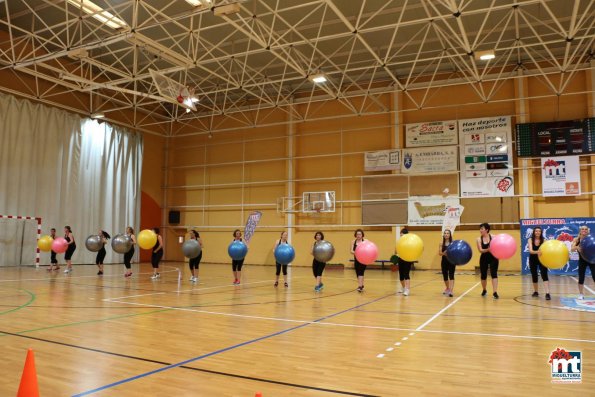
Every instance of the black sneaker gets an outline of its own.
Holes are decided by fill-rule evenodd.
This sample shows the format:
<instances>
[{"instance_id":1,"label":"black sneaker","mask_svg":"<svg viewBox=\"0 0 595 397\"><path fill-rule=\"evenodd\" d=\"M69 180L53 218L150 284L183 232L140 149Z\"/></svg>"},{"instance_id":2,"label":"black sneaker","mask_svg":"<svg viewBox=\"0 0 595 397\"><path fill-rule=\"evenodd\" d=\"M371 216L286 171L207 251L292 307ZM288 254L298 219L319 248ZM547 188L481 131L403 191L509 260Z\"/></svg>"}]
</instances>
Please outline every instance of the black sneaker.
<instances>
[{"instance_id":1,"label":"black sneaker","mask_svg":"<svg viewBox=\"0 0 595 397\"><path fill-rule=\"evenodd\" d=\"M103 275L103 271L98 271L97 275Z\"/></svg>"},{"instance_id":2,"label":"black sneaker","mask_svg":"<svg viewBox=\"0 0 595 397\"><path fill-rule=\"evenodd\" d=\"M539 295L539 294L536 290L532 295L532 297L538 297Z\"/></svg>"},{"instance_id":3,"label":"black sneaker","mask_svg":"<svg viewBox=\"0 0 595 397\"><path fill-rule=\"evenodd\" d=\"M544 299L548 300L551 300L551 297L549 293L546 293L546 298Z\"/></svg>"},{"instance_id":4,"label":"black sneaker","mask_svg":"<svg viewBox=\"0 0 595 397\"><path fill-rule=\"evenodd\" d=\"M361 286L357 288L357 291L361 293L362 291L363 293L363 288L365 287Z\"/></svg>"},{"instance_id":5,"label":"black sneaker","mask_svg":"<svg viewBox=\"0 0 595 397\"><path fill-rule=\"evenodd\" d=\"M493 298L495 299L499 299L499 296L497 292L494 292L493 294Z\"/></svg>"},{"instance_id":6,"label":"black sneaker","mask_svg":"<svg viewBox=\"0 0 595 397\"><path fill-rule=\"evenodd\" d=\"M487 294L487 290L484 289L481 294L481 296L485 296Z\"/></svg>"}]
</instances>

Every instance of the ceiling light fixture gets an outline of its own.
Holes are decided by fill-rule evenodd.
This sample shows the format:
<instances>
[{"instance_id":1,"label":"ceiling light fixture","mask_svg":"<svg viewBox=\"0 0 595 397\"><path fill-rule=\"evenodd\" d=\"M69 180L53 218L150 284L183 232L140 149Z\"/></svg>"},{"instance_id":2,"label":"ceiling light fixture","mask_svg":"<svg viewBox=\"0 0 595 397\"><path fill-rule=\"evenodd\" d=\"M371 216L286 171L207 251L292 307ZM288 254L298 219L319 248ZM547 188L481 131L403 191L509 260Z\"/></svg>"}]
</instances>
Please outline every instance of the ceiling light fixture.
<instances>
[{"instance_id":1,"label":"ceiling light fixture","mask_svg":"<svg viewBox=\"0 0 595 397\"><path fill-rule=\"evenodd\" d=\"M186 2L195 7L201 6L205 6L206 7L211 5L212 1L210 0L185 0Z\"/></svg>"},{"instance_id":2,"label":"ceiling light fixture","mask_svg":"<svg viewBox=\"0 0 595 397\"><path fill-rule=\"evenodd\" d=\"M325 83L327 80L326 76L323 74L316 74L308 77L309 80L316 84Z\"/></svg>"},{"instance_id":3,"label":"ceiling light fixture","mask_svg":"<svg viewBox=\"0 0 595 397\"><path fill-rule=\"evenodd\" d=\"M109 12L105 10L96 4L89 0L67 0L67 2L76 7L81 9L84 12L113 29L121 29L129 26L121 19L115 16Z\"/></svg>"},{"instance_id":4,"label":"ceiling light fixture","mask_svg":"<svg viewBox=\"0 0 595 397\"><path fill-rule=\"evenodd\" d=\"M486 51L480 51L475 53L475 57L477 60L481 60L485 61L490 60L495 58L495 54L493 50L488 50Z\"/></svg>"},{"instance_id":5,"label":"ceiling light fixture","mask_svg":"<svg viewBox=\"0 0 595 397\"><path fill-rule=\"evenodd\" d=\"M102 112L98 112L94 113L90 116L94 119L100 119L105 117L105 114Z\"/></svg>"}]
</instances>

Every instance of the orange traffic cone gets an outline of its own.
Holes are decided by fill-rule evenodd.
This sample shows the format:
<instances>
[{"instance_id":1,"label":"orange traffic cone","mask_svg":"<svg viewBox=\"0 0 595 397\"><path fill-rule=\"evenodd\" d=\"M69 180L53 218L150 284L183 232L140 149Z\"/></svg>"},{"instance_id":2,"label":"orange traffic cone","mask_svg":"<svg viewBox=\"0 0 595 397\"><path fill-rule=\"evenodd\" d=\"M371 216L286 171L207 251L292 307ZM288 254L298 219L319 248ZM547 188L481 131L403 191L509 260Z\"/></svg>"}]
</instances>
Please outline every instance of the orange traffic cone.
<instances>
[{"instance_id":1,"label":"orange traffic cone","mask_svg":"<svg viewBox=\"0 0 595 397\"><path fill-rule=\"evenodd\" d=\"M28 349L25 363L17 395L17 397L39 397L39 393L37 377L36 373L35 364L34 354L32 349Z\"/></svg>"}]
</instances>

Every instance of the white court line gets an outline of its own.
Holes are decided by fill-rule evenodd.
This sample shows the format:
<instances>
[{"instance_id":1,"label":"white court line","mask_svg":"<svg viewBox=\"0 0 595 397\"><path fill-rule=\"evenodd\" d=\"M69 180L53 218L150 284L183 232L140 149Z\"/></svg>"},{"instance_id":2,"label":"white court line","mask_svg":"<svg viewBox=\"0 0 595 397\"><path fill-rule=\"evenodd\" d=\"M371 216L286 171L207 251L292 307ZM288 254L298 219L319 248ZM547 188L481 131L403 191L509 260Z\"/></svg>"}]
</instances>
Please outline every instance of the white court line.
<instances>
[{"instance_id":1,"label":"white court line","mask_svg":"<svg viewBox=\"0 0 595 397\"><path fill-rule=\"evenodd\" d=\"M116 277L121 278L125 277L123 274L107 275L99 276L95 275L79 276L72 276L70 272L70 274L66 275L60 279L68 280L69 279L76 279L93 278L97 279L102 278L114 278ZM0 283L5 282L33 281L45 281L59 279L53 277L46 277L44 278L38 278L22 279L24 278L16 279L8 279L0 280ZM174 270L163 271L160 273L166 273L179 271L176 267ZM152 272L148 272L144 273L136 273L139 275L145 275L152 274ZM61 273L63 273L61 270L56 276Z\"/></svg>"},{"instance_id":2,"label":"white court line","mask_svg":"<svg viewBox=\"0 0 595 397\"><path fill-rule=\"evenodd\" d=\"M390 352L394 350L394 348L390 347L385 350L388 352Z\"/></svg>"},{"instance_id":3,"label":"white court line","mask_svg":"<svg viewBox=\"0 0 595 397\"><path fill-rule=\"evenodd\" d=\"M382 330L397 331L416 331L428 333L462 335L496 337L502 338L547 340L595 343L595 340L564 338L547 337L526 335L516 335L488 333L466 332L434 330L420 330L408 328L387 327L337 323L308 321L304 320L296 320L284 318L267 317L218 312L176 307L128 302L114 300L110 302L139 306L151 308L159 308L200 313L205 314L220 315L234 317L294 323L305 324L309 324L321 326L331 326Z\"/></svg>"},{"instance_id":4,"label":"white court line","mask_svg":"<svg viewBox=\"0 0 595 397\"><path fill-rule=\"evenodd\" d=\"M477 282L476 284L471 287L462 294L456 299L452 302L446 306L434 315L424 323L418 327L417 326L416 331L420 331L422 330L433 321L443 313L455 304L467 294L481 283Z\"/></svg>"},{"instance_id":5,"label":"white court line","mask_svg":"<svg viewBox=\"0 0 595 397\"><path fill-rule=\"evenodd\" d=\"M583 284L583 287L593 294L595 294L595 291L586 285ZM578 279L573 276L571 276L571 278L578 282Z\"/></svg>"},{"instance_id":6,"label":"white court line","mask_svg":"<svg viewBox=\"0 0 595 397\"><path fill-rule=\"evenodd\" d=\"M201 288L197 288L185 290L182 290L170 291L175 293L184 292L201 291L205 290L221 288L226 287L236 287L246 285L251 285L256 284L273 282L274 281L272 278L271 280L257 281L258 282L243 283L239 285L228 284L210 287Z\"/></svg>"},{"instance_id":7,"label":"white court line","mask_svg":"<svg viewBox=\"0 0 595 397\"><path fill-rule=\"evenodd\" d=\"M113 299L123 299L135 297L147 296L163 294L166 294L166 292L156 292L154 293L142 294L127 296L118 297L112 298L108 298L102 299L102 301L107 302Z\"/></svg>"},{"instance_id":8,"label":"white court line","mask_svg":"<svg viewBox=\"0 0 595 397\"><path fill-rule=\"evenodd\" d=\"M379 354L375 357L379 358L383 358L384 356L384 354Z\"/></svg>"}]
</instances>

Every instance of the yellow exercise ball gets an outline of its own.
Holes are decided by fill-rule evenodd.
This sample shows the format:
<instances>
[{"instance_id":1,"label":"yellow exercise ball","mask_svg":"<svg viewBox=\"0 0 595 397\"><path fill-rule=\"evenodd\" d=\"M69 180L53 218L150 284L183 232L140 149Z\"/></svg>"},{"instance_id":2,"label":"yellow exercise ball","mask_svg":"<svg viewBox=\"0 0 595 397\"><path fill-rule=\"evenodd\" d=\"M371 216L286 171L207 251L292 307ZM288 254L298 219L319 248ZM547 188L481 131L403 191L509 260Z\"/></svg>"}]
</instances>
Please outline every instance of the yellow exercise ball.
<instances>
[{"instance_id":1,"label":"yellow exercise ball","mask_svg":"<svg viewBox=\"0 0 595 397\"><path fill-rule=\"evenodd\" d=\"M558 269L566 265L569 259L569 253L568 248L564 242L557 240L547 240L540 246L539 251L542 254L538 256L540 262L546 267L552 269Z\"/></svg>"},{"instance_id":2,"label":"yellow exercise ball","mask_svg":"<svg viewBox=\"0 0 595 397\"><path fill-rule=\"evenodd\" d=\"M152 230L148 229L145 229L140 232L137 237L137 242L140 247L144 249L152 249L155 245L157 241L157 237L156 233Z\"/></svg>"},{"instance_id":3,"label":"yellow exercise ball","mask_svg":"<svg viewBox=\"0 0 595 397\"><path fill-rule=\"evenodd\" d=\"M415 234L410 233L404 235L400 237L397 243L397 253L400 258L408 262L412 262L416 261L420 258L423 251L423 241L419 236Z\"/></svg>"},{"instance_id":4,"label":"yellow exercise ball","mask_svg":"<svg viewBox=\"0 0 595 397\"><path fill-rule=\"evenodd\" d=\"M45 235L38 239L37 245L40 250L44 252L48 252L51 251L52 241L53 243L53 238L47 235Z\"/></svg>"}]
</instances>

